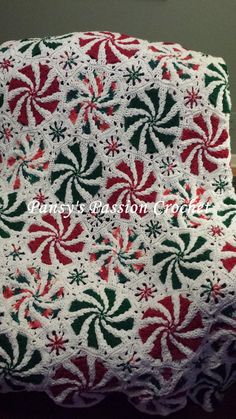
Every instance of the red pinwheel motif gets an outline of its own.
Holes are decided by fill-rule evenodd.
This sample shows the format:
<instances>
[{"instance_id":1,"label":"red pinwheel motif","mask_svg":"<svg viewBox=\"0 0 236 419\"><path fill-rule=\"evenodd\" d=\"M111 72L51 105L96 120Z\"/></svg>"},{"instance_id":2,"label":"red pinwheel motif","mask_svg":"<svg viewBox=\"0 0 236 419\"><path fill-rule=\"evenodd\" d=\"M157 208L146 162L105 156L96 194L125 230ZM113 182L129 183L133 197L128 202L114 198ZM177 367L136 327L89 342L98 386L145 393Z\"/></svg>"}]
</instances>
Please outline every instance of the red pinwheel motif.
<instances>
[{"instance_id":1,"label":"red pinwheel motif","mask_svg":"<svg viewBox=\"0 0 236 419\"><path fill-rule=\"evenodd\" d=\"M8 89L9 95L8 101L11 113L16 117L18 122L25 126L29 126L31 122L36 126L40 124L55 111L59 103L58 94L60 92L59 83L57 76L52 76L52 70L48 65L39 63L38 65L28 65L19 70L18 71L16 77L12 78L10 81Z\"/></svg>"},{"instance_id":2,"label":"red pinwheel motif","mask_svg":"<svg viewBox=\"0 0 236 419\"><path fill-rule=\"evenodd\" d=\"M142 217L146 214L143 204L148 203L152 203L156 201L157 194L155 187L156 178L153 171L148 171L145 166L143 161L137 159L134 161L133 168L129 166L125 161L121 161L116 167L117 176L112 177L107 179L106 187L111 193L107 201L110 207L114 205L122 205L122 209L130 204L131 206L136 205L137 209L136 213ZM130 215L128 211L124 211L120 213L121 218L129 219Z\"/></svg>"},{"instance_id":3,"label":"red pinwheel motif","mask_svg":"<svg viewBox=\"0 0 236 419\"><path fill-rule=\"evenodd\" d=\"M84 356L80 356L69 361L64 365L58 368L51 380L50 392L50 396L58 402L64 405L77 405L81 407L91 406L97 403L105 397L105 393L119 388L119 381L115 376L111 375L105 365L98 359L91 359L86 355Z\"/></svg>"},{"instance_id":4,"label":"red pinwheel motif","mask_svg":"<svg viewBox=\"0 0 236 419\"><path fill-rule=\"evenodd\" d=\"M217 160L227 158L229 155L229 147L227 143L228 135L227 130L221 126L219 117L213 114L205 119L203 115L200 114L193 117L193 127L183 129L181 139L187 147L181 152L181 158L183 162L189 161L191 173L198 176L202 166L207 172L214 172L218 167Z\"/></svg>"},{"instance_id":5,"label":"red pinwheel motif","mask_svg":"<svg viewBox=\"0 0 236 419\"><path fill-rule=\"evenodd\" d=\"M227 257L221 259L222 262L225 268L228 272L231 272L234 268L236 265L236 245L234 245L228 242L226 242L222 249L222 252L227 252L223 254Z\"/></svg>"},{"instance_id":6,"label":"red pinwheel motif","mask_svg":"<svg viewBox=\"0 0 236 419\"><path fill-rule=\"evenodd\" d=\"M124 56L130 58L134 56L139 49L137 46L139 46L139 40L129 36L125 34L112 33L108 31L104 31L98 32L84 32L83 37L79 38L79 44L91 58L97 60L101 59L105 56L106 63L111 64L120 62Z\"/></svg>"},{"instance_id":7,"label":"red pinwheel motif","mask_svg":"<svg viewBox=\"0 0 236 419\"><path fill-rule=\"evenodd\" d=\"M148 308L145 312L142 318L144 325L139 331L142 342L151 345L153 349L148 353L154 358L162 361L169 360L183 360L190 357L192 353L194 353L200 345L203 337L203 325L200 312L192 312L192 301L180 294L178 297L168 296L157 302L157 308Z\"/></svg>"},{"instance_id":8,"label":"red pinwheel motif","mask_svg":"<svg viewBox=\"0 0 236 419\"><path fill-rule=\"evenodd\" d=\"M33 224L30 226L28 231L36 235L36 237L28 243L28 245L32 253L36 253L37 251L41 251L41 261L48 265L52 265L54 257L62 264L65 265L69 264L73 261L69 254L83 251L84 243L78 239L83 231L83 227L78 223L74 225L71 222L71 217L66 215L66 217L61 214L61 220L57 221L51 214L47 214L42 217L42 222L39 224Z\"/></svg>"},{"instance_id":9,"label":"red pinwheel motif","mask_svg":"<svg viewBox=\"0 0 236 419\"><path fill-rule=\"evenodd\" d=\"M149 50L154 56L149 62L150 67L153 69L160 67L161 69L161 76L163 80L170 81L177 77L179 81L180 80L184 81L191 78L191 72L198 70L199 66L196 62L196 60L192 54L184 48L178 44L173 43L169 42L165 42L161 43L151 43L148 47Z\"/></svg>"}]
</instances>

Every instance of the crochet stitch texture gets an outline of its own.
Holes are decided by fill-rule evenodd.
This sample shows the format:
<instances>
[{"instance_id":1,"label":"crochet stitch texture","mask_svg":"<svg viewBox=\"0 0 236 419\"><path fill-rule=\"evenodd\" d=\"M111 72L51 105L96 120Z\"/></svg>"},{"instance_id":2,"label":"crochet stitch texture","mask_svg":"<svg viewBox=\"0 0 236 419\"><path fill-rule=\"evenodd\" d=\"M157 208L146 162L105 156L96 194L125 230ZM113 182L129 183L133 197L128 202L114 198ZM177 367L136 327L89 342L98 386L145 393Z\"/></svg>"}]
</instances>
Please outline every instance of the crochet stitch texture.
<instances>
[{"instance_id":1,"label":"crochet stitch texture","mask_svg":"<svg viewBox=\"0 0 236 419\"><path fill-rule=\"evenodd\" d=\"M227 68L223 59L185 49L178 44L148 41L117 33L96 31L72 33L60 36L6 42L0 46L0 352L0 391L45 391L56 403L70 407L93 406L112 391L125 392L129 401L144 413L167 415L184 407L189 398L211 412L225 392L236 380L236 198L232 185L230 158L229 118L231 106ZM201 206L202 211L188 211L194 203ZM95 211L95 205L101 205L100 211Z\"/></svg>"}]
</instances>

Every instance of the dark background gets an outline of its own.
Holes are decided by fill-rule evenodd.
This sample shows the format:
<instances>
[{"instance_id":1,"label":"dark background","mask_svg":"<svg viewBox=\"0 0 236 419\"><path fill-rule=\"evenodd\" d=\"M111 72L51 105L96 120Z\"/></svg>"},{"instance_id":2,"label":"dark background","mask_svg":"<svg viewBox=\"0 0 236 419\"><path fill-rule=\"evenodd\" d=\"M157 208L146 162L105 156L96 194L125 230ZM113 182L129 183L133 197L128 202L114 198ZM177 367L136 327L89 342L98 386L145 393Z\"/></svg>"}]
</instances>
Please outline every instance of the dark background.
<instances>
[{"instance_id":1,"label":"dark background","mask_svg":"<svg viewBox=\"0 0 236 419\"><path fill-rule=\"evenodd\" d=\"M9 393L11 394L0 395L0 418L3 419L153 419L163 419L163 416L151 415L147 415L139 411L127 402L125 396L121 394L115 394L111 395L94 407L83 409L79 409L63 408L55 405L45 394L39 393ZM215 412L211 413L206 413L199 407L190 403L182 410L168 416L168 419L236 419L236 386L233 386L226 395L224 400Z\"/></svg>"}]
</instances>

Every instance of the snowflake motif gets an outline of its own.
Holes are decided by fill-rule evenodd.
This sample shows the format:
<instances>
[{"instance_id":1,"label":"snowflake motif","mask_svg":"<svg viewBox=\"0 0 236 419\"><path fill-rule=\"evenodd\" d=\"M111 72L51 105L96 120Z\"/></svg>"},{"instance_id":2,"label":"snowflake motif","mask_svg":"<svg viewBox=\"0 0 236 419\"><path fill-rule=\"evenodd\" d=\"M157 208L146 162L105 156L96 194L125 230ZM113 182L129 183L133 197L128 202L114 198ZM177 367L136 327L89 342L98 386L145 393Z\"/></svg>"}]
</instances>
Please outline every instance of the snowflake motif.
<instances>
[{"instance_id":1,"label":"snowflake motif","mask_svg":"<svg viewBox=\"0 0 236 419\"><path fill-rule=\"evenodd\" d=\"M218 225L211 225L208 229L208 233L213 237L219 237L224 236L224 232L223 228Z\"/></svg>"},{"instance_id":2,"label":"snowflake motif","mask_svg":"<svg viewBox=\"0 0 236 419\"><path fill-rule=\"evenodd\" d=\"M128 74L124 74L124 77L126 77L127 83L133 82L132 83L132 85L134 86L137 84L135 83L140 83L142 80L143 75L144 77L144 72L142 71L142 67L140 66L137 68L136 69L134 65L132 65L131 68L126 68Z\"/></svg>"},{"instance_id":3,"label":"snowflake motif","mask_svg":"<svg viewBox=\"0 0 236 419\"><path fill-rule=\"evenodd\" d=\"M194 365L196 369L201 369L204 364L206 364L206 363L208 359L207 357L199 356L199 358L197 358L197 359L193 361L193 365Z\"/></svg>"},{"instance_id":4,"label":"snowflake motif","mask_svg":"<svg viewBox=\"0 0 236 419\"><path fill-rule=\"evenodd\" d=\"M214 178L214 183L212 183L212 186L215 187L214 191L217 192L219 192L221 195L224 191L225 193L226 188L229 184L228 179L226 176L219 175L218 178Z\"/></svg>"},{"instance_id":5,"label":"snowflake motif","mask_svg":"<svg viewBox=\"0 0 236 419\"><path fill-rule=\"evenodd\" d=\"M39 202L40 206L44 204L45 204L46 200L50 197L46 196L45 195L42 191L42 189L39 189L39 191L33 199L34 200L38 202Z\"/></svg>"},{"instance_id":6,"label":"snowflake motif","mask_svg":"<svg viewBox=\"0 0 236 419\"><path fill-rule=\"evenodd\" d=\"M149 299L154 297L156 292L157 292L157 288L153 285L155 284L147 285L145 282L144 284L143 282L142 287L137 287L137 291L135 294L135 296L139 297L138 300L138 301L142 301L143 300L148 301Z\"/></svg>"},{"instance_id":7,"label":"snowflake motif","mask_svg":"<svg viewBox=\"0 0 236 419\"><path fill-rule=\"evenodd\" d=\"M104 148L106 155L110 155L113 157L120 152L120 148L122 144L119 140L119 139L113 136L112 136L108 139L106 139L106 144L104 147Z\"/></svg>"},{"instance_id":8,"label":"snowflake motif","mask_svg":"<svg viewBox=\"0 0 236 419\"><path fill-rule=\"evenodd\" d=\"M191 90L186 89L186 96L184 96L185 104L186 106L190 106L192 110L193 107L198 105L198 102L203 98L201 97L203 96L199 95L200 89L194 89L192 86Z\"/></svg>"},{"instance_id":9,"label":"snowflake motif","mask_svg":"<svg viewBox=\"0 0 236 419\"><path fill-rule=\"evenodd\" d=\"M12 257L14 262L18 258L20 260L22 260L22 256L25 255L25 252L20 252L21 248L19 245L18 247L14 244L12 244L13 250L7 255L5 256L9 257Z\"/></svg>"},{"instance_id":10,"label":"snowflake motif","mask_svg":"<svg viewBox=\"0 0 236 419\"><path fill-rule=\"evenodd\" d=\"M86 281L86 280L88 277L85 270L84 269L80 269L80 271L76 268L72 271L74 272L69 272L68 280L69 279L70 280L70 284L72 284L76 283L77 285L81 284L85 285Z\"/></svg>"},{"instance_id":11,"label":"snowflake motif","mask_svg":"<svg viewBox=\"0 0 236 419\"><path fill-rule=\"evenodd\" d=\"M216 304L218 303L220 298L225 298L226 294L225 293L226 283L224 282L219 278L213 280L208 278L207 278L205 283L201 285L201 291L200 296L205 298L206 303L208 303L212 301Z\"/></svg>"},{"instance_id":12,"label":"snowflake motif","mask_svg":"<svg viewBox=\"0 0 236 419\"><path fill-rule=\"evenodd\" d=\"M174 174L175 172L176 167L177 169L177 164L176 164L174 159L173 159L168 156L166 159L163 159L161 160L162 164L160 167L162 176L163 175L165 175L169 176Z\"/></svg>"},{"instance_id":13,"label":"snowflake motif","mask_svg":"<svg viewBox=\"0 0 236 419\"><path fill-rule=\"evenodd\" d=\"M122 362L116 366L119 368L122 368L120 369L124 372L127 372L131 374L133 371L138 369L138 365L137 365L140 360L141 359L137 356L137 352L135 350L130 357L125 361L124 362L123 357L119 357L120 360L122 360Z\"/></svg>"},{"instance_id":14,"label":"snowflake motif","mask_svg":"<svg viewBox=\"0 0 236 419\"><path fill-rule=\"evenodd\" d=\"M162 229L162 227L159 221L154 222L152 219L149 224L147 224L145 231L146 234L147 232L148 237L152 237L156 239L161 233Z\"/></svg>"},{"instance_id":15,"label":"snowflake motif","mask_svg":"<svg viewBox=\"0 0 236 419\"><path fill-rule=\"evenodd\" d=\"M91 227L95 227L97 228L101 226L104 221L107 222L109 221L109 218L105 216L107 215L105 214L103 214L102 211L94 211L90 210L88 213L87 218L88 216L88 222L90 223Z\"/></svg>"},{"instance_id":16,"label":"snowflake motif","mask_svg":"<svg viewBox=\"0 0 236 419\"><path fill-rule=\"evenodd\" d=\"M3 123L1 127L0 128L0 140L3 140L3 142L8 143L13 139L14 135L13 128L10 123Z\"/></svg>"},{"instance_id":17,"label":"snowflake motif","mask_svg":"<svg viewBox=\"0 0 236 419\"><path fill-rule=\"evenodd\" d=\"M60 351L64 351L66 350L65 346L69 341L68 339L64 339L64 333L62 332L57 333L56 331L52 331L51 336L49 333L47 336L49 343L45 345L50 349L50 353L55 352L56 354L56 356L60 355Z\"/></svg>"},{"instance_id":18,"label":"snowflake motif","mask_svg":"<svg viewBox=\"0 0 236 419\"><path fill-rule=\"evenodd\" d=\"M65 138L65 134L67 130L67 129L64 125L63 121L58 122L56 121L55 120L54 125L49 125L50 130L49 135L50 136L51 136L52 141L55 141L59 142L62 138L63 141Z\"/></svg>"},{"instance_id":19,"label":"snowflake motif","mask_svg":"<svg viewBox=\"0 0 236 419\"><path fill-rule=\"evenodd\" d=\"M64 51L64 54L61 54L59 58L59 64L62 68L64 70L72 70L73 66L75 66L77 65L77 61L79 57L79 55L72 51Z\"/></svg>"},{"instance_id":20,"label":"snowflake motif","mask_svg":"<svg viewBox=\"0 0 236 419\"><path fill-rule=\"evenodd\" d=\"M0 63L0 69L7 72L12 68L13 68L13 62L14 62L12 58L13 57L8 57L10 58L4 58Z\"/></svg>"}]
</instances>

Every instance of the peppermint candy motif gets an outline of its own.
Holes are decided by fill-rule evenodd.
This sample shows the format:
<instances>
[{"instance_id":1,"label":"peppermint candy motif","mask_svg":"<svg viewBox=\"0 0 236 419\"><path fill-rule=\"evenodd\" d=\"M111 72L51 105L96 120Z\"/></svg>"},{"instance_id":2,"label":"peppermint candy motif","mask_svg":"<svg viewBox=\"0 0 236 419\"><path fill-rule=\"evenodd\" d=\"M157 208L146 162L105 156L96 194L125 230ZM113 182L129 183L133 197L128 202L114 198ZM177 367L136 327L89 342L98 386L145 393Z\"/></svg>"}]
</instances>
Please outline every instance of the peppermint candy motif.
<instances>
[{"instance_id":1,"label":"peppermint candy motif","mask_svg":"<svg viewBox=\"0 0 236 419\"><path fill-rule=\"evenodd\" d=\"M205 118L202 114L200 114L193 117L193 122L191 128L184 128L180 139L183 141L184 148L181 154L182 161L190 163L190 171L195 175L199 175L203 168L210 173L218 169L218 159L225 159L229 157L228 134L226 129L221 126L219 117L213 114Z\"/></svg>"},{"instance_id":2,"label":"peppermint candy motif","mask_svg":"<svg viewBox=\"0 0 236 419\"><path fill-rule=\"evenodd\" d=\"M191 358L200 345L202 341L204 330L202 319L200 312L195 310L192 301L181 295L175 296L173 295L165 297L157 302L156 306L148 308L144 313L142 320L142 326L139 330L140 337L143 344L147 344L151 349L149 352L150 356L163 362L170 361L180 361Z\"/></svg>"},{"instance_id":3,"label":"peppermint candy motif","mask_svg":"<svg viewBox=\"0 0 236 419\"><path fill-rule=\"evenodd\" d=\"M41 262L48 265L52 265L55 258L60 264L67 265L72 263L72 253L82 252L84 244L80 237L84 230L80 223L73 224L70 216L61 214L61 217L57 219L49 213L42 217L40 224L31 224L28 230L31 233L36 237L27 244L33 254L39 251Z\"/></svg>"},{"instance_id":4,"label":"peppermint candy motif","mask_svg":"<svg viewBox=\"0 0 236 419\"><path fill-rule=\"evenodd\" d=\"M133 384L128 387L129 400L133 405L137 407L143 412L150 414L156 414L165 416L184 407L186 403L187 397L187 380L183 377L178 381L173 390L168 394L161 394L161 384L154 374L145 373L138 377Z\"/></svg>"},{"instance_id":5,"label":"peppermint candy motif","mask_svg":"<svg viewBox=\"0 0 236 419\"><path fill-rule=\"evenodd\" d=\"M2 288L3 296L11 305L11 316L13 320L20 324L24 318L26 320L30 328L35 329L42 327L46 320L48 320L55 318L60 310L60 300L63 296L63 287L50 272L46 275L40 272L40 268L29 267L26 274L17 269L16 274L12 274L9 276L8 285Z\"/></svg>"},{"instance_id":6,"label":"peppermint candy motif","mask_svg":"<svg viewBox=\"0 0 236 419\"><path fill-rule=\"evenodd\" d=\"M235 344L236 330L236 306L235 301L233 301L220 312L216 318L216 319L211 328L211 333L214 338L219 336L222 337L222 335L226 335L228 339L233 337L233 341Z\"/></svg>"},{"instance_id":7,"label":"peppermint candy motif","mask_svg":"<svg viewBox=\"0 0 236 419\"><path fill-rule=\"evenodd\" d=\"M232 197L229 196L223 200L223 209L219 210L217 214L222 217L223 217L223 223L226 227L230 227L230 226L234 221L235 216L236 218L236 199Z\"/></svg>"},{"instance_id":8,"label":"peppermint candy motif","mask_svg":"<svg viewBox=\"0 0 236 419\"><path fill-rule=\"evenodd\" d=\"M30 347L30 343L26 335L19 333L14 338L12 335L10 339L7 334L0 334L0 389L2 384L6 390L10 390L21 391L27 388L28 382L32 385L40 385L44 378L41 365L42 357L40 351L36 349L34 350Z\"/></svg>"},{"instance_id":9,"label":"peppermint candy motif","mask_svg":"<svg viewBox=\"0 0 236 419\"><path fill-rule=\"evenodd\" d=\"M133 57L139 50L140 41L128 35L124 34L114 33L107 31L102 31L100 32L97 31L93 32L84 32L83 36L79 37L79 45L87 55L93 59L101 61L107 64L114 64L126 59Z\"/></svg>"},{"instance_id":10,"label":"peppermint candy motif","mask_svg":"<svg viewBox=\"0 0 236 419\"><path fill-rule=\"evenodd\" d=\"M171 224L176 227L185 227L196 228L202 225L203 222L210 219L211 215L211 208L213 205L212 200L203 185L195 185L188 181L184 179L179 181L176 187L164 189L162 201L166 209L170 205L174 211L169 212L171 219ZM197 210L201 207L201 211Z\"/></svg>"},{"instance_id":11,"label":"peppermint candy motif","mask_svg":"<svg viewBox=\"0 0 236 419\"><path fill-rule=\"evenodd\" d=\"M236 376L236 363L230 364L222 363L222 365L217 366L206 373L202 372L198 375L196 383L190 394L191 399L196 403L204 407L205 411L211 412L217 407L218 403L222 400L223 396L226 391L230 386L234 384Z\"/></svg>"},{"instance_id":12,"label":"peppermint candy motif","mask_svg":"<svg viewBox=\"0 0 236 419\"><path fill-rule=\"evenodd\" d=\"M80 72L77 77L79 82L78 87L68 90L66 97L66 101L69 105L70 109L69 118L72 123L79 125L82 129L82 134L90 135L92 133L97 134L107 132L114 124L113 119L120 107L120 100L119 87L117 82L111 78L109 74L98 72L95 69L91 72L89 71L84 74Z\"/></svg>"},{"instance_id":13,"label":"peppermint candy motif","mask_svg":"<svg viewBox=\"0 0 236 419\"><path fill-rule=\"evenodd\" d=\"M87 355L82 355L68 361L66 364L58 367L50 380L49 395L55 400L62 405L86 407L96 404L104 398L106 393L119 389L119 382L117 378L111 374L105 364L99 359L90 357Z\"/></svg>"},{"instance_id":14,"label":"peppermint candy motif","mask_svg":"<svg viewBox=\"0 0 236 419\"><path fill-rule=\"evenodd\" d=\"M130 219L130 215L129 211L126 211L126 206L130 205L141 218L148 212L146 207L148 203L154 203L156 199L157 193L155 190L156 177L153 171L146 168L143 161L136 159L130 167L124 160L117 164L115 170L116 176L107 178L106 187L110 195L107 201L109 206L112 207L120 206L121 211L119 216L124 219Z\"/></svg>"},{"instance_id":15,"label":"peppermint candy motif","mask_svg":"<svg viewBox=\"0 0 236 419\"><path fill-rule=\"evenodd\" d=\"M22 179L26 180L31 184L38 182L44 173L45 170L47 170L49 163L45 154L45 146L43 140L38 143L30 134L26 134L21 140L17 141L13 151L7 160L7 166L9 175L6 180L11 184L13 184L13 189L20 189L22 185L21 186Z\"/></svg>"},{"instance_id":16,"label":"peppermint candy motif","mask_svg":"<svg viewBox=\"0 0 236 419\"><path fill-rule=\"evenodd\" d=\"M96 289L90 288L85 288L81 294L79 299L73 301L69 309L76 317L72 324L72 328L75 334L80 336L84 345L85 344L90 348L100 349L103 344L107 348L114 348L121 344L124 337L124 334L132 330L134 322L131 311L131 304L128 298L121 298L116 290L109 288L99 289L99 293Z\"/></svg>"},{"instance_id":17,"label":"peppermint candy motif","mask_svg":"<svg viewBox=\"0 0 236 419\"><path fill-rule=\"evenodd\" d=\"M9 194L4 196L0 187L0 237L6 239L10 237L12 231L18 232L22 230L26 222L23 220L23 214L27 211L27 207L25 201L19 202L17 193L15 192Z\"/></svg>"},{"instance_id":18,"label":"peppermint candy motif","mask_svg":"<svg viewBox=\"0 0 236 419\"><path fill-rule=\"evenodd\" d=\"M207 240L201 236L191 236L190 233L183 233L175 237L175 239L165 239L158 247L158 252L153 257L153 264L156 265L159 270L158 276L162 283L166 283L170 279L173 289L178 289L183 286L183 282L187 279L196 280L202 272L202 269L204 265L202 262L211 261L211 250L207 249Z\"/></svg>"},{"instance_id":19,"label":"peppermint candy motif","mask_svg":"<svg viewBox=\"0 0 236 419\"><path fill-rule=\"evenodd\" d=\"M130 228L121 230L121 227L116 227L110 233L100 235L93 245L97 249L90 254L90 261L97 264L100 262L101 267L97 275L104 281L109 282L111 278L115 276L119 282L124 283L128 281L132 278L133 274L137 275L144 269L145 263L145 245L140 239L137 233L136 233Z\"/></svg>"},{"instance_id":20,"label":"peppermint candy motif","mask_svg":"<svg viewBox=\"0 0 236 419\"><path fill-rule=\"evenodd\" d=\"M100 188L102 173L102 165L100 159L98 159L97 154L92 146L84 144L81 142L77 142L63 148L56 157L51 175L51 182L53 186L55 195L63 202L67 203L71 202L74 204L87 202L85 200L96 195Z\"/></svg>"},{"instance_id":21,"label":"peppermint candy motif","mask_svg":"<svg viewBox=\"0 0 236 419\"><path fill-rule=\"evenodd\" d=\"M65 35L53 37L35 38L24 39L20 41L19 47L18 51L22 53L29 51L31 52L31 56L33 57L41 55L44 49L54 50L56 49L63 44L64 39L66 39L71 38L72 34L67 34Z\"/></svg>"},{"instance_id":22,"label":"peppermint candy motif","mask_svg":"<svg viewBox=\"0 0 236 419\"><path fill-rule=\"evenodd\" d=\"M167 147L174 141L179 132L178 128L180 121L179 107L171 92L167 89L163 88L161 89L153 87L154 88L137 93L131 100L127 107L124 126L127 138L130 142L137 150L141 150L147 153L157 153L160 145Z\"/></svg>"},{"instance_id":23,"label":"peppermint candy motif","mask_svg":"<svg viewBox=\"0 0 236 419\"><path fill-rule=\"evenodd\" d=\"M27 126L31 125L38 126L56 110L59 102L59 96L60 88L57 76L52 76L52 69L46 64L38 63L40 64L30 64L18 70L15 77L11 78L8 88L8 102L10 110L12 114L20 124Z\"/></svg>"},{"instance_id":24,"label":"peppermint candy motif","mask_svg":"<svg viewBox=\"0 0 236 419\"><path fill-rule=\"evenodd\" d=\"M199 66L196 62L192 54L181 46L177 44L167 43L162 43L159 47L154 43L147 48L156 56L149 61L149 65L153 70L160 67L161 71L161 79L168 81L172 81L176 78L183 81L187 80L191 78L193 72L198 70Z\"/></svg>"},{"instance_id":25,"label":"peppermint candy motif","mask_svg":"<svg viewBox=\"0 0 236 419\"><path fill-rule=\"evenodd\" d=\"M223 113L230 113L231 109L231 103L228 84L228 73L227 66L223 63L215 64L211 63L211 64L207 66L205 76L205 85L208 89L209 93L209 100L212 105L216 108L220 109Z\"/></svg>"}]
</instances>

